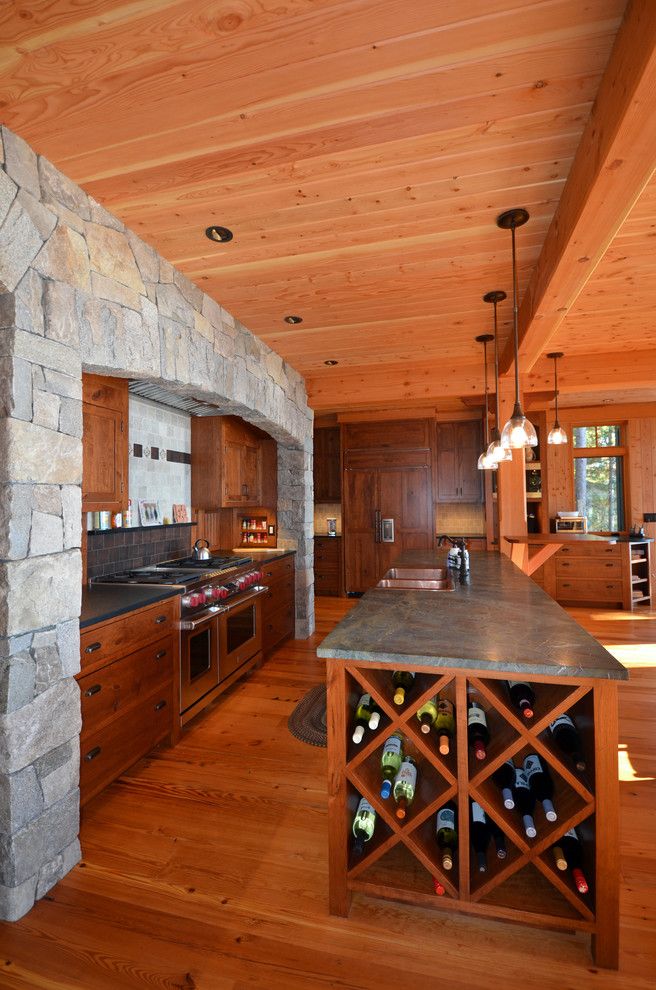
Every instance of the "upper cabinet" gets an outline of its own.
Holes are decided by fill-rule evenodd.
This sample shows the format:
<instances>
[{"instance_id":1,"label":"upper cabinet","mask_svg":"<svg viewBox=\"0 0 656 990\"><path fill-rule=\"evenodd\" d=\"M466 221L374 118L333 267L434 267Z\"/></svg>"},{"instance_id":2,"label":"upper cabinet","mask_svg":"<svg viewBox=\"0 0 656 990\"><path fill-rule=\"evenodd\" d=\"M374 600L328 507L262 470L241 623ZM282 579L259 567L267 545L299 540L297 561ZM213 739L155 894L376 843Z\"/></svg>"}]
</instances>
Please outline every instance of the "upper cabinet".
<instances>
[{"instance_id":1,"label":"upper cabinet","mask_svg":"<svg viewBox=\"0 0 656 990\"><path fill-rule=\"evenodd\" d=\"M128 493L128 380L85 374L83 378L83 460L82 511L121 511L127 507Z\"/></svg>"},{"instance_id":2,"label":"upper cabinet","mask_svg":"<svg viewBox=\"0 0 656 990\"><path fill-rule=\"evenodd\" d=\"M442 502L481 502L483 498L481 474L477 467L477 461L482 449L481 427L478 421L457 421L437 424L437 501Z\"/></svg>"},{"instance_id":3,"label":"upper cabinet","mask_svg":"<svg viewBox=\"0 0 656 990\"><path fill-rule=\"evenodd\" d=\"M338 502L341 498L340 445L340 427L315 429L314 436L314 502Z\"/></svg>"},{"instance_id":4,"label":"upper cabinet","mask_svg":"<svg viewBox=\"0 0 656 990\"><path fill-rule=\"evenodd\" d=\"M253 507L275 504L277 484L275 465L275 442L265 434L236 417L224 416L220 417L193 417L191 421L192 458L191 470L192 503L195 508L209 510L236 507Z\"/></svg>"}]
</instances>

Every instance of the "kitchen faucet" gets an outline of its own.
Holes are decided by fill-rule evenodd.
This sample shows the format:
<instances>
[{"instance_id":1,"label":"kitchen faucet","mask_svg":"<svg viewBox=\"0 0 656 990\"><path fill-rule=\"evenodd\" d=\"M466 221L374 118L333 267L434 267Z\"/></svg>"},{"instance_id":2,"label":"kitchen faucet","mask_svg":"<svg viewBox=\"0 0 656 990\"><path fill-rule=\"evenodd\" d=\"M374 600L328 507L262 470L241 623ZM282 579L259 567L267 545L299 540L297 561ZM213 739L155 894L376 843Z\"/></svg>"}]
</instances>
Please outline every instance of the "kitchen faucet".
<instances>
[{"instance_id":1,"label":"kitchen faucet","mask_svg":"<svg viewBox=\"0 0 656 990\"><path fill-rule=\"evenodd\" d=\"M468 583L469 577L469 556L464 538L458 538L454 539L445 534L441 534L438 539L438 547L442 547L445 541L449 542L455 550L460 551L457 555L459 572L459 581L462 585ZM449 551L450 558L452 551Z\"/></svg>"}]
</instances>

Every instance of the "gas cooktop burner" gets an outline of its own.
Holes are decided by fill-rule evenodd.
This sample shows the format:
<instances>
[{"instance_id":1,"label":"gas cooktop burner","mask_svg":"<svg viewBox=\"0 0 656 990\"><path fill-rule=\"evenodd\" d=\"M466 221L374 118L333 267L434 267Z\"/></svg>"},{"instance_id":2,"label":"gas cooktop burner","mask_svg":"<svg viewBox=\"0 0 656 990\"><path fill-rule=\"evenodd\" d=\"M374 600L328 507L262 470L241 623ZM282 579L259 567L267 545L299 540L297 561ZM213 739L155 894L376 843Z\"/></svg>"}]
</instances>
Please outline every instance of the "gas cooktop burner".
<instances>
[{"instance_id":1,"label":"gas cooktop burner","mask_svg":"<svg viewBox=\"0 0 656 990\"><path fill-rule=\"evenodd\" d=\"M168 584L183 585L198 578L198 573L187 569L178 569L164 568L152 569L143 568L119 573L99 579L100 583L141 584Z\"/></svg>"},{"instance_id":2,"label":"gas cooktop burner","mask_svg":"<svg viewBox=\"0 0 656 990\"><path fill-rule=\"evenodd\" d=\"M167 562L156 566L164 568L173 566L178 567L189 567L203 569L218 569L230 567L234 567L247 564L253 562L251 557L225 554L222 556L216 556L203 560L190 557L179 560Z\"/></svg>"}]
</instances>

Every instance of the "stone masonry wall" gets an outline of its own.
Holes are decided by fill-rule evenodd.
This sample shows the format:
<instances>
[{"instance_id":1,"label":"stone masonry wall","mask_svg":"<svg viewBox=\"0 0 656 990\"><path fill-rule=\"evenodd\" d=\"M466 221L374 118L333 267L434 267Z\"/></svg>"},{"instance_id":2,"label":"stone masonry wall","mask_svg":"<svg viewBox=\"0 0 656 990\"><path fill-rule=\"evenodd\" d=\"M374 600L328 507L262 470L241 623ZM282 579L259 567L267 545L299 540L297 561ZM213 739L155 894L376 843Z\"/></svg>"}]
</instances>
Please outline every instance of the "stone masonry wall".
<instances>
[{"instance_id":1,"label":"stone masonry wall","mask_svg":"<svg viewBox=\"0 0 656 990\"><path fill-rule=\"evenodd\" d=\"M242 325L17 136L3 128L0 134L0 625L0 917L13 921L30 909L78 860L80 695L74 677L79 669L79 626L81 576L82 370L145 379L219 405L218 412L240 415L271 434L279 443L279 540L297 549L297 637L305 637L313 630L312 527L312 420L302 378Z\"/></svg>"}]
</instances>

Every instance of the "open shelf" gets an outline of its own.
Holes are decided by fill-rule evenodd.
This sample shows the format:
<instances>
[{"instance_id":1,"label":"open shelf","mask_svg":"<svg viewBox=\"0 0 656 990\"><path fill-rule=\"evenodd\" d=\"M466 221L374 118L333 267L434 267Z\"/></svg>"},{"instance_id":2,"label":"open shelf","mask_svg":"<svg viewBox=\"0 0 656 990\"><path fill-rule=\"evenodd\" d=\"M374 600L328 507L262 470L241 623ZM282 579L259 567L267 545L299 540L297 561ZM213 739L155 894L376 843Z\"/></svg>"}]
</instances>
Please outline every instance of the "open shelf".
<instances>
[{"instance_id":1,"label":"open shelf","mask_svg":"<svg viewBox=\"0 0 656 990\"><path fill-rule=\"evenodd\" d=\"M397 843L382 856L357 874L357 889L374 895L392 896L396 899L407 900L409 895L417 895L437 901L452 897L446 888L444 897L438 897L435 891L432 874L403 843Z\"/></svg>"}]
</instances>

